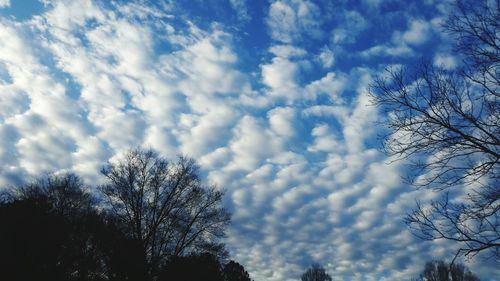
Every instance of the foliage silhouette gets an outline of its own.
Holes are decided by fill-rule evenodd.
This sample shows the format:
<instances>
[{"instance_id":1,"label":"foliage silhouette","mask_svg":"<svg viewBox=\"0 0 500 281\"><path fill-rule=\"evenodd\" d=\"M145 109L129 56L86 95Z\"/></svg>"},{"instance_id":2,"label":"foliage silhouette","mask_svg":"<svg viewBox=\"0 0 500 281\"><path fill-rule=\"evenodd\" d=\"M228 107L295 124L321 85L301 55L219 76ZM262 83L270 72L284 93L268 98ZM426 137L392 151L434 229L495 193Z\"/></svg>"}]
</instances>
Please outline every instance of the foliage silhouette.
<instances>
[{"instance_id":1,"label":"foliage silhouette","mask_svg":"<svg viewBox=\"0 0 500 281\"><path fill-rule=\"evenodd\" d=\"M0 263L2 266L2 275L9 280L36 280L39 278L43 280L65 280L64 267L59 265L64 261L65 253L62 253L61 245L65 244L68 227L63 218L50 212L51 206L41 200L33 199L26 199L21 201L5 202L0 205L0 220L2 224L0 231Z\"/></svg>"},{"instance_id":2,"label":"foliage silhouette","mask_svg":"<svg viewBox=\"0 0 500 281\"><path fill-rule=\"evenodd\" d=\"M97 248L98 238L95 231L103 226L98 214L92 208L92 198L82 190L82 183L79 178L74 175L69 174L61 176L52 176L21 187L10 193L3 196L3 200L0 204L0 221L3 226L0 230L0 263L3 268L2 274L8 276L10 280L101 280L105 270L101 258L104 254Z\"/></svg>"},{"instance_id":3,"label":"foliage silhouette","mask_svg":"<svg viewBox=\"0 0 500 281\"><path fill-rule=\"evenodd\" d=\"M174 257L168 261L161 274L159 279L160 281L167 280L198 281L202 280L207 281L251 281L248 273L242 265L232 260L223 265L218 257L210 253L202 253L185 256Z\"/></svg>"},{"instance_id":4,"label":"foliage silhouette","mask_svg":"<svg viewBox=\"0 0 500 281\"><path fill-rule=\"evenodd\" d=\"M166 265L160 277L159 281L168 280L197 281L203 280L208 281L224 281L222 269L217 257L208 253L201 254L196 254L188 256L182 256L173 257Z\"/></svg>"},{"instance_id":5,"label":"foliage silhouette","mask_svg":"<svg viewBox=\"0 0 500 281\"><path fill-rule=\"evenodd\" d=\"M331 281L332 279L328 273L326 273L325 269L321 266L317 264L314 264L304 272L301 277L301 281Z\"/></svg>"},{"instance_id":6,"label":"foliage silhouette","mask_svg":"<svg viewBox=\"0 0 500 281\"><path fill-rule=\"evenodd\" d=\"M237 262L230 260L225 266L224 264L223 271L224 281L251 281L250 277L248 273L244 268L242 265Z\"/></svg>"}]
</instances>

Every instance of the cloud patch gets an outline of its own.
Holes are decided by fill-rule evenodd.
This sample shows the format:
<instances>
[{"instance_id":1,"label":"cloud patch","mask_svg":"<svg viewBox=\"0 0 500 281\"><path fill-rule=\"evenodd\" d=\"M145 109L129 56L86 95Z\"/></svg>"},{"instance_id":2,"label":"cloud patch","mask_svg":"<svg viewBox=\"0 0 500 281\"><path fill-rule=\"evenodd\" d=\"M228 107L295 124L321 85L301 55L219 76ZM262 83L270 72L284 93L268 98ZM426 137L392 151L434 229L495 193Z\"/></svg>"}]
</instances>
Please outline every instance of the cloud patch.
<instances>
[{"instance_id":1,"label":"cloud patch","mask_svg":"<svg viewBox=\"0 0 500 281\"><path fill-rule=\"evenodd\" d=\"M269 14L267 21L271 38L279 42L286 43L291 43L296 42L304 36L315 38L323 36L320 19L321 11L317 5L310 1L278 0L271 3L269 10Z\"/></svg>"},{"instance_id":2,"label":"cloud patch","mask_svg":"<svg viewBox=\"0 0 500 281\"><path fill-rule=\"evenodd\" d=\"M5 8L10 6L10 0L0 0L0 8Z\"/></svg>"}]
</instances>

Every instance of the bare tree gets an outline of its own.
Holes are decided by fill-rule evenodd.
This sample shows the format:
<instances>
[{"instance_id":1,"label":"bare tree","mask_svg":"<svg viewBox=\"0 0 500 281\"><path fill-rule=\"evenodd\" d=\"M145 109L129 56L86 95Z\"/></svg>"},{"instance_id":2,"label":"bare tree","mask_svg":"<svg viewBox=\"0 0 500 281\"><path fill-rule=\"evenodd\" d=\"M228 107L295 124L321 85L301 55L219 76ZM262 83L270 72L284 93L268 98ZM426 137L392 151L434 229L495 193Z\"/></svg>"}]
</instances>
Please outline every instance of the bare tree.
<instances>
[{"instance_id":1,"label":"bare tree","mask_svg":"<svg viewBox=\"0 0 500 281\"><path fill-rule=\"evenodd\" d=\"M481 280L462 264L456 263L451 263L449 266L450 277L452 281L479 281Z\"/></svg>"},{"instance_id":2,"label":"bare tree","mask_svg":"<svg viewBox=\"0 0 500 281\"><path fill-rule=\"evenodd\" d=\"M444 261L432 261L426 263L423 272L423 279L429 281L448 281L449 279L449 272L448 267L445 263Z\"/></svg>"},{"instance_id":3,"label":"bare tree","mask_svg":"<svg viewBox=\"0 0 500 281\"><path fill-rule=\"evenodd\" d=\"M424 269L420 277L412 280L419 281L480 281L480 279L476 276L468 269L464 265L460 264L453 264L455 263L448 264L441 260L433 260L435 261L430 261L425 264Z\"/></svg>"},{"instance_id":4,"label":"bare tree","mask_svg":"<svg viewBox=\"0 0 500 281\"><path fill-rule=\"evenodd\" d=\"M332 280L331 276L327 273L323 267L317 264L314 264L304 272L301 277L301 281L330 281Z\"/></svg>"},{"instance_id":5,"label":"bare tree","mask_svg":"<svg viewBox=\"0 0 500 281\"><path fill-rule=\"evenodd\" d=\"M221 205L223 193L213 186L205 186L201 183L198 173L198 169L193 160L181 156L175 164L169 162L152 151L131 150L124 158L115 163L110 163L102 170L102 174L107 178L108 183L101 188L112 213L122 220L131 236L142 244L145 262L150 268L150 274L154 276L160 267L169 258L181 255L209 251L216 252L224 249L218 241L224 234L224 230L230 220L230 216Z\"/></svg>"},{"instance_id":6,"label":"bare tree","mask_svg":"<svg viewBox=\"0 0 500 281\"><path fill-rule=\"evenodd\" d=\"M87 213L93 210L95 199L79 176L71 173L57 175L55 174L50 174L45 177L40 177L35 180L15 188L11 190L5 195L11 199L22 200L32 200L39 199L50 202L53 210L62 216L74 215L78 213Z\"/></svg>"},{"instance_id":7,"label":"bare tree","mask_svg":"<svg viewBox=\"0 0 500 281\"><path fill-rule=\"evenodd\" d=\"M451 202L446 194L442 200L434 202L429 207L418 204L417 209L406 217L406 221L416 234L425 239L447 239L459 242L462 246L457 254L474 255L487 249L495 257L500 259L500 186L499 182L500 136L500 37L500 1L457 1L454 10L443 27L456 41L456 55L463 58L463 66L455 70L447 70L425 63L414 71L404 68L387 68L387 74L376 79L370 90L373 102L388 114L387 126L390 132L384 139L384 146L388 154L398 159L408 159L413 166L407 178L413 185L438 190L446 190L453 187L463 187L466 192L464 200Z\"/></svg>"}]
</instances>

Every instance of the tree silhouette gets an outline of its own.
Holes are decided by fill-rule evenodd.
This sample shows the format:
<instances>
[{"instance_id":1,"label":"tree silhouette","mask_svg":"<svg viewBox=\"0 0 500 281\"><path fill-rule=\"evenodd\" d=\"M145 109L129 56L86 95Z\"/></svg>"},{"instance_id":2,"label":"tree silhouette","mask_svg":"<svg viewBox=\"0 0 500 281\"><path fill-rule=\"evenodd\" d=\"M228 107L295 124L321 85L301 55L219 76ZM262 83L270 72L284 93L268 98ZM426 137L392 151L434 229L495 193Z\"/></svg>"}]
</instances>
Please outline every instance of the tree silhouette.
<instances>
[{"instance_id":1,"label":"tree silhouette","mask_svg":"<svg viewBox=\"0 0 500 281\"><path fill-rule=\"evenodd\" d=\"M480 281L480 279L467 269L464 265L457 263L446 264L443 260L436 260L434 261L430 261L425 264L424 269L420 277L415 281Z\"/></svg>"},{"instance_id":2,"label":"tree silhouette","mask_svg":"<svg viewBox=\"0 0 500 281\"><path fill-rule=\"evenodd\" d=\"M216 256L208 253L201 254L197 254L186 256L179 256L171 258L160 276L160 281L167 280L198 281L202 280L211 281L225 281L223 275L221 266Z\"/></svg>"},{"instance_id":3,"label":"tree silhouette","mask_svg":"<svg viewBox=\"0 0 500 281\"><path fill-rule=\"evenodd\" d=\"M242 265L237 262L231 260L224 266L223 271L224 281L251 281L251 280L248 273L244 268Z\"/></svg>"},{"instance_id":4,"label":"tree silhouette","mask_svg":"<svg viewBox=\"0 0 500 281\"><path fill-rule=\"evenodd\" d=\"M92 208L92 197L81 190L82 184L80 179L74 175L69 174L60 176L51 176L20 187L9 194L4 194L3 200L0 204L0 221L3 226L0 230L0 263L3 269L2 274L10 280L102 280L104 269L100 261L101 254L96 248L96 237L93 230L99 225L99 218Z\"/></svg>"},{"instance_id":5,"label":"tree silhouette","mask_svg":"<svg viewBox=\"0 0 500 281\"><path fill-rule=\"evenodd\" d=\"M96 211L95 207L96 201L85 189L82 180L73 174L55 176L51 175L2 194L0 205L0 260L2 279L15 281L42 280L81 280L145 280L145 268L138 262L141 252L134 241L124 235L119 221Z\"/></svg>"},{"instance_id":6,"label":"tree silhouette","mask_svg":"<svg viewBox=\"0 0 500 281\"><path fill-rule=\"evenodd\" d=\"M481 280L470 271L462 264L458 263L453 263L449 265L450 269L449 268L450 273L451 281L479 281Z\"/></svg>"},{"instance_id":7,"label":"tree silhouette","mask_svg":"<svg viewBox=\"0 0 500 281\"><path fill-rule=\"evenodd\" d=\"M232 260L222 266L220 259L215 255L208 253L201 253L189 255L173 257L167 262L165 267L162 270L158 281L169 280L196 281L202 280L211 281L251 281L248 273L241 264Z\"/></svg>"},{"instance_id":8,"label":"tree silhouette","mask_svg":"<svg viewBox=\"0 0 500 281\"><path fill-rule=\"evenodd\" d=\"M415 234L424 239L446 239L458 242L462 248L456 253L474 256L477 252L488 251L496 258L500 257L500 186L499 182L500 174L500 37L500 2L483 0L477 1L457 1L443 28L456 40L456 55L463 58L463 67L453 70L427 64L412 70L401 68L388 68L387 75L377 78L370 90L374 103L388 114L387 125L391 133L384 139L384 147L389 154L400 159L407 159L413 163L408 179L414 185L439 190L457 187L467 188L466 200L458 203L450 201L447 194L427 208L418 204L416 210L407 216L406 221Z\"/></svg>"},{"instance_id":9,"label":"tree silhouette","mask_svg":"<svg viewBox=\"0 0 500 281\"><path fill-rule=\"evenodd\" d=\"M98 187L103 192L95 197L79 177L73 174L51 175L0 193L0 272L2 280L25 281L31 280L100 281L197 280L225 281L223 273L232 280L249 280L248 275L242 266L233 261L223 268L219 260L227 255L220 240L230 219L221 202L223 193L212 186L206 186L201 183L193 160L181 157L174 163L170 163L151 151L132 150L121 162L107 165L102 171L108 180L108 184Z\"/></svg>"},{"instance_id":10,"label":"tree silhouette","mask_svg":"<svg viewBox=\"0 0 500 281\"><path fill-rule=\"evenodd\" d=\"M148 280L147 267L144 261L143 253L141 243L129 237L123 233L123 227L119 221L113 217L102 215L105 225L104 227L98 229L97 235L99 238L97 247L103 254L104 263L107 269L106 274L108 280L116 281L125 280L135 281Z\"/></svg>"},{"instance_id":11,"label":"tree silhouette","mask_svg":"<svg viewBox=\"0 0 500 281\"><path fill-rule=\"evenodd\" d=\"M36 280L39 278L43 280L65 280L64 267L60 265L64 260L61 245L66 244L66 235L68 232L68 227L63 218L50 212L51 207L45 201L34 199L26 199L21 201L3 202L0 206L0 219L2 226L0 229L0 263L2 266L2 276L8 280Z\"/></svg>"},{"instance_id":12,"label":"tree silhouette","mask_svg":"<svg viewBox=\"0 0 500 281\"><path fill-rule=\"evenodd\" d=\"M221 205L223 193L212 186L204 186L198 176L198 169L193 160L181 157L175 163L171 163L152 151L131 150L124 158L115 163L110 163L101 171L109 182L100 188L104 195L109 208L109 212L123 222L125 226L125 231L131 238L140 243L143 251L144 263L147 264L150 276L156 276L162 266L170 259L188 253L200 253L208 251L217 254L222 253L223 247L218 241L224 234L224 230L230 219L229 215Z\"/></svg>"},{"instance_id":13,"label":"tree silhouette","mask_svg":"<svg viewBox=\"0 0 500 281\"><path fill-rule=\"evenodd\" d=\"M6 198L10 197L16 200L24 200L24 199L45 201L49 204L52 211L60 215L70 217L70 216L92 212L95 204L95 199L87 190L82 180L75 174L68 173L60 175L50 175L36 179L35 181L20 186L6 194Z\"/></svg>"},{"instance_id":14,"label":"tree silhouette","mask_svg":"<svg viewBox=\"0 0 500 281\"><path fill-rule=\"evenodd\" d=\"M332 279L329 274L326 273L325 269L321 266L317 264L314 264L304 272L301 277L301 281L331 281Z\"/></svg>"}]
</instances>

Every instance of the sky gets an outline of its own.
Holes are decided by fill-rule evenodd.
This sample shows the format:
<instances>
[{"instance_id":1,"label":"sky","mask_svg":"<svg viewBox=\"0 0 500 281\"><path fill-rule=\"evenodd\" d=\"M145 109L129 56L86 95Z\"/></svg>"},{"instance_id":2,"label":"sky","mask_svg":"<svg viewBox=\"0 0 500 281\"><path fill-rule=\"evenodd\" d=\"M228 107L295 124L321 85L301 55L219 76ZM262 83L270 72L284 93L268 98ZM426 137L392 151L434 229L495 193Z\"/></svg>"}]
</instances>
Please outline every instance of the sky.
<instances>
[{"instance_id":1,"label":"sky","mask_svg":"<svg viewBox=\"0 0 500 281\"><path fill-rule=\"evenodd\" d=\"M59 0L0 0L0 185L4 188L47 173L56 172L75 172L91 185L102 181L99 171L104 164L134 147L152 148L169 159L183 153L197 160L204 181L226 190L224 204L233 215L225 242L232 258L244 265L255 281L280 281L297 280L310 264L322 264L334 280L407 280L419 274L427 260L438 259L451 260L458 246L446 241L422 241L413 236L402 219L416 205L415 200L428 201L440 197L439 193L411 188L400 179L406 168L403 162L394 162L382 152L380 136L386 133L383 114L370 103L367 89L371 81L388 66L411 66L424 60L446 69L456 68L461 61L453 52L453 41L440 27L450 9L449 1L427 0L317 0L179 0L151 1ZM479 257L464 264L484 280L499 280L500 271L492 261Z\"/></svg>"}]
</instances>

